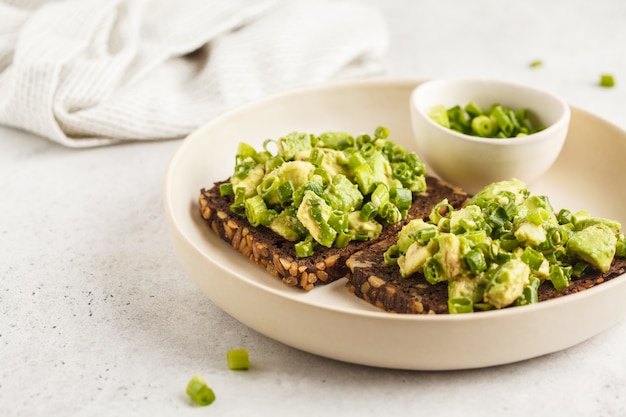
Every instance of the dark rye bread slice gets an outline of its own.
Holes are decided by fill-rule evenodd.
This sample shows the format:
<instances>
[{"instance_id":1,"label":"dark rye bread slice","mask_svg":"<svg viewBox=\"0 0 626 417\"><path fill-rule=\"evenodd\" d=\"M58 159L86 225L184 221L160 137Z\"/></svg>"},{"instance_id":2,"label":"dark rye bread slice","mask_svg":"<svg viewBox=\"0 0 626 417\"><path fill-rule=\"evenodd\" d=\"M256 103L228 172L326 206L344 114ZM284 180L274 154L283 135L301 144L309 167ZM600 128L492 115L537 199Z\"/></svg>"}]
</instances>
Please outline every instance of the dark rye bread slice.
<instances>
[{"instance_id":1,"label":"dark rye bread slice","mask_svg":"<svg viewBox=\"0 0 626 417\"><path fill-rule=\"evenodd\" d=\"M378 241L394 236L409 219L427 217L433 207L446 197L452 206L459 208L467 198L467 194L433 177L427 177L427 191L413 197L413 203L406 220L397 224L386 226L379 238L369 241L351 242L345 249L318 247L313 257L296 258L294 244L285 240L265 227L254 227L245 219L231 212L229 207L232 203L232 196L219 196L219 182L209 189L202 189L199 196L200 214L210 229L244 256L248 258L287 285L310 291L317 285L326 284L346 276L350 273L345 261L356 252Z\"/></svg>"},{"instance_id":2,"label":"dark rye bread slice","mask_svg":"<svg viewBox=\"0 0 626 417\"><path fill-rule=\"evenodd\" d=\"M346 262L351 271L347 288L357 296L378 307L389 312L408 314L443 314L448 313L447 299L447 283L441 283L434 285L429 284L423 276L417 273L408 278L402 278L397 267L388 265L384 262L383 255L387 248L396 241L394 236L353 254ZM615 257L610 270L604 274L589 268L583 276L570 282L569 286L561 291L556 291L550 283L545 283L539 287L538 298L540 302L585 290L610 280L626 272L626 258L619 258Z\"/></svg>"}]
</instances>

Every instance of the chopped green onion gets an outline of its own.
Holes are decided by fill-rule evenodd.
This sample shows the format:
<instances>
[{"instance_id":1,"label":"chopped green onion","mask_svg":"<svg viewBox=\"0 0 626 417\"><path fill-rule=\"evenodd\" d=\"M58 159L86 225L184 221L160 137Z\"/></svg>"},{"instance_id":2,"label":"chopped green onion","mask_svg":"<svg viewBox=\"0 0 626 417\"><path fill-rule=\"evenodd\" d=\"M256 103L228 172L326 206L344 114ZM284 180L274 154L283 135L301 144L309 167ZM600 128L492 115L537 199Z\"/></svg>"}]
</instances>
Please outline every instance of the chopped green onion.
<instances>
[{"instance_id":1,"label":"chopped green onion","mask_svg":"<svg viewBox=\"0 0 626 417\"><path fill-rule=\"evenodd\" d=\"M428 116L437 123L446 128L450 128L450 123L446 107L442 105L438 105L431 107L428 113Z\"/></svg>"},{"instance_id":2,"label":"chopped green onion","mask_svg":"<svg viewBox=\"0 0 626 417\"><path fill-rule=\"evenodd\" d=\"M257 153L254 147L243 142L240 142L238 146L237 157L242 159L242 160L249 157L252 157Z\"/></svg>"},{"instance_id":3,"label":"chopped green onion","mask_svg":"<svg viewBox=\"0 0 626 417\"><path fill-rule=\"evenodd\" d=\"M458 297L456 298L450 298L448 301L448 309L450 314L457 314L472 313L474 310L473 302L469 298L463 297Z\"/></svg>"},{"instance_id":4,"label":"chopped green onion","mask_svg":"<svg viewBox=\"0 0 626 417\"><path fill-rule=\"evenodd\" d=\"M379 208L385 205L389 200L390 196L388 187L383 183L377 185L373 192L371 193L370 200L372 202Z\"/></svg>"},{"instance_id":5,"label":"chopped green onion","mask_svg":"<svg viewBox=\"0 0 626 417\"><path fill-rule=\"evenodd\" d=\"M484 115L479 115L472 120L471 123L472 132L478 136L483 137L491 137L497 133L497 125L495 121L488 116Z\"/></svg>"},{"instance_id":6,"label":"chopped green onion","mask_svg":"<svg viewBox=\"0 0 626 417\"><path fill-rule=\"evenodd\" d=\"M266 201L270 202L276 194L276 191L281 184L281 181L278 176L274 175L265 177L257 189L259 195Z\"/></svg>"},{"instance_id":7,"label":"chopped green onion","mask_svg":"<svg viewBox=\"0 0 626 417\"><path fill-rule=\"evenodd\" d=\"M370 201L363 206L360 212L360 217L365 221L371 220L373 218L378 214L379 206L377 206L374 202Z\"/></svg>"},{"instance_id":8,"label":"chopped green onion","mask_svg":"<svg viewBox=\"0 0 626 417\"><path fill-rule=\"evenodd\" d=\"M379 212L380 216L386 223L390 224L394 224L400 221L403 217L402 213L393 203L387 202L380 208Z\"/></svg>"},{"instance_id":9,"label":"chopped green onion","mask_svg":"<svg viewBox=\"0 0 626 417\"><path fill-rule=\"evenodd\" d=\"M372 138L367 134L362 134L358 136L357 135L356 142L357 146L361 147L366 144L372 142Z\"/></svg>"},{"instance_id":10,"label":"chopped green onion","mask_svg":"<svg viewBox=\"0 0 626 417\"><path fill-rule=\"evenodd\" d=\"M557 216L557 220L560 225L568 224L569 223L573 223L574 219L574 216L572 212L566 209L561 209L558 214Z\"/></svg>"},{"instance_id":11,"label":"chopped green onion","mask_svg":"<svg viewBox=\"0 0 626 417\"><path fill-rule=\"evenodd\" d=\"M542 265L545 259L542 253L530 247L526 247L523 252L521 256L521 260L525 262L533 271L537 271Z\"/></svg>"},{"instance_id":12,"label":"chopped green onion","mask_svg":"<svg viewBox=\"0 0 626 417\"><path fill-rule=\"evenodd\" d=\"M615 86L615 81L613 75L607 74L602 74L600 78L599 86L610 88Z\"/></svg>"},{"instance_id":13,"label":"chopped green onion","mask_svg":"<svg viewBox=\"0 0 626 417\"><path fill-rule=\"evenodd\" d=\"M535 60L531 62L530 62L529 66L532 68L536 68L541 66L543 65L543 61L541 60Z\"/></svg>"},{"instance_id":14,"label":"chopped green onion","mask_svg":"<svg viewBox=\"0 0 626 417\"><path fill-rule=\"evenodd\" d=\"M276 190L276 194L280 203L284 205L292 201L295 190L292 182L290 181L285 182L279 186Z\"/></svg>"},{"instance_id":15,"label":"chopped green onion","mask_svg":"<svg viewBox=\"0 0 626 417\"><path fill-rule=\"evenodd\" d=\"M380 138L384 139L388 137L390 132L389 133L389 129L385 127L380 126L375 129L375 133L374 134L376 138Z\"/></svg>"},{"instance_id":16,"label":"chopped green onion","mask_svg":"<svg viewBox=\"0 0 626 417\"><path fill-rule=\"evenodd\" d=\"M245 216L245 211L246 191L245 187L237 187L235 190L234 201L230 207L231 211L241 216Z\"/></svg>"},{"instance_id":17,"label":"chopped green onion","mask_svg":"<svg viewBox=\"0 0 626 417\"><path fill-rule=\"evenodd\" d=\"M417 242L422 245L426 244L433 238L437 235L437 227L425 227L421 228L414 233L411 237Z\"/></svg>"},{"instance_id":18,"label":"chopped green onion","mask_svg":"<svg viewBox=\"0 0 626 417\"><path fill-rule=\"evenodd\" d=\"M353 169L355 181L357 183L362 194L369 194L373 191L374 187L374 173L371 167L366 163L364 163Z\"/></svg>"},{"instance_id":19,"label":"chopped green onion","mask_svg":"<svg viewBox=\"0 0 626 417\"><path fill-rule=\"evenodd\" d=\"M347 246L353 238L353 234L346 232L342 231L337 234L337 236L335 240L335 246L338 248L343 248Z\"/></svg>"},{"instance_id":20,"label":"chopped green onion","mask_svg":"<svg viewBox=\"0 0 626 417\"><path fill-rule=\"evenodd\" d=\"M266 218L268 211L267 207L264 200L259 194L253 197L246 200L244 204L245 206L245 214L248 220L252 226L256 227L262 224Z\"/></svg>"},{"instance_id":21,"label":"chopped green onion","mask_svg":"<svg viewBox=\"0 0 626 417\"><path fill-rule=\"evenodd\" d=\"M424 275L427 281L431 284L435 284L443 280L443 267L440 262L436 259L431 257L425 262L424 267Z\"/></svg>"},{"instance_id":22,"label":"chopped green onion","mask_svg":"<svg viewBox=\"0 0 626 417\"><path fill-rule=\"evenodd\" d=\"M282 165L286 161L281 157L275 157L268 159L265 163L265 171L267 172L271 172L275 169Z\"/></svg>"},{"instance_id":23,"label":"chopped green onion","mask_svg":"<svg viewBox=\"0 0 626 417\"><path fill-rule=\"evenodd\" d=\"M471 102L463 108L457 105L447 109L441 105L435 105L428 112L430 118L442 126L464 134L487 138L509 138L528 135L543 129L543 127L535 128L526 109L509 109L497 103L484 112L475 102Z\"/></svg>"},{"instance_id":24,"label":"chopped green onion","mask_svg":"<svg viewBox=\"0 0 626 417\"><path fill-rule=\"evenodd\" d=\"M199 374L195 374L187 384L186 392L193 402L201 406L209 405L215 401L216 397L212 389L208 385L204 378Z\"/></svg>"},{"instance_id":25,"label":"chopped green onion","mask_svg":"<svg viewBox=\"0 0 626 417\"><path fill-rule=\"evenodd\" d=\"M322 150L319 148L313 148L310 153L309 156L309 162L310 162L317 167L321 167L324 158L324 154Z\"/></svg>"},{"instance_id":26,"label":"chopped green onion","mask_svg":"<svg viewBox=\"0 0 626 417\"><path fill-rule=\"evenodd\" d=\"M410 181L413 175L412 168L405 162L398 162L392 164L393 175L404 184Z\"/></svg>"},{"instance_id":27,"label":"chopped green onion","mask_svg":"<svg viewBox=\"0 0 626 417\"><path fill-rule=\"evenodd\" d=\"M450 214L454 209L449 203L447 199L445 199L435 205L431 212L429 216L430 221L435 224L438 224L441 219Z\"/></svg>"},{"instance_id":28,"label":"chopped green onion","mask_svg":"<svg viewBox=\"0 0 626 417\"><path fill-rule=\"evenodd\" d=\"M348 227L348 213L341 210L333 210L328 220L328 224L334 229L338 232L345 231Z\"/></svg>"},{"instance_id":29,"label":"chopped green onion","mask_svg":"<svg viewBox=\"0 0 626 417\"><path fill-rule=\"evenodd\" d=\"M363 164L366 164L366 160L360 152L353 152L348 159L348 168L353 171L357 167Z\"/></svg>"},{"instance_id":30,"label":"chopped green onion","mask_svg":"<svg viewBox=\"0 0 626 417\"><path fill-rule=\"evenodd\" d=\"M616 237L617 237L616 246L616 251L615 256L624 257L626 257L626 235L622 233L618 233Z\"/></svg>"},{"instance_id":31,"label":"chopped green onion","mask_svg":"<svg viewBox=\"0 0 626 417\"><path fill-rule=\"evenodd\" d=\"M487 264L485 259L484 254L481 250L472 249L463 256L463 260L472 274L477 274L487 269Z\"/></svg>"},{"instance_id":32,"label":"chopped green onion","mask_svg":"<svg viewBox=\"0 0 626 417\"><path fill-rule=\"evenodd\" d=\"M520 243L515 236L514 232L504 233L501 237L500 235L500 240L501 248L505 250L506 251L512 251L521 245L520 244Z\"/></svg>"},{"instance_id":33,"label":"chopped green onion","mask_svg":"<svg viewBox=\"0 0 626 417\"><path fill-rule=\"evenodd\" d=\"M219 189L220 194L221 196L225 196L232 195L234 192L232 183L229 182L227 183L220 184Z\"/></svg>"},{"instance_id":34,"label":"chopped green onion","mask_svg":"<svg viewBox=\"0 0 626 417\"><path fill-rule=\"evenodd\" d=\"M524 287L522 295L516 300L516 305L520 306L525 305L534 304L538 302L538 289L540 284L540 280L536 277L532 277L528 286Z\"/></svg>"},{"instance_id":35,"label":"chopped green onion","mask_svg":"<svg viewBox=\"0 0 626 417\"><path fill-rule=\"evenodd\" d=\"M250 362L248 352L246 349L232 349L227 351L227 359L228 365L230 370L248 370L250 367Z\"/></svg>"},{"instance_id":36,"label":"chopped green onion","mask_svg":"<svg viewBox=\"0 0 626 417\"><path fill-rule=\"evenodd\" d=\"M540 225L547 221L550 217L550 213L546 209L542 207L538 207L538 208L530 210L526 218L532 223L536 225Z\"/></svg>"},{"instance_id":37,"label":"chopped green onion","mask_svg":"<svg viewBox=\"0 0 626 417\"><path fill-rule=\"evenodd\" d=\"M387 265L396 265L399 257L401 255L399 246L397 244L391 246L385 251L383 256L384 260Z\"/></svg>"},{"instance_id":38,"label":"chopped green onion","mask_svg":"<svg viewBox=\"0 0 626 417\"><path fill-rule=\"evenodd\" d=\"M492 110L491 115L495 120L497 124L500 129L500 133L502 133L503 137L511 137L514 131L514 125L505 111L500 105L496 105Z\"/></svg>"},{"instance_id":39,"label":"chopped green onion","mask_svg":"<svg viewBox=\"0 0 626 417\"><path fill-rule=\"evenodd\" d=\"M465 106L464 110L468 113L470 117L476 117L482 115L483 113L482 109L475 103L474 102L470 102Z\"/></svg>"},{"instance_id":40,"label":"chopped green onion","mask_svg":"<svg viewBox=\"0 0 626 417\"><path fill-rule=\"evenodd\" d=\"M569 285L569 277L565 274L564 269L557 265L550 265L550 272L549 279L552 283L554 287L558 292L565 288Z\"/></svg>"},{"instance_id":41,"label":"chopped green onion","mask_svg":"<svg viewBox=\"0 0 626 417\"><path fill-rule=\"evenodd\" d=\"M405 210L410 208L412 203L412 193L409 189L403 188L393 188L390 193L390 199L396 206L400 210Z\"/></svg>"}]
</instances>

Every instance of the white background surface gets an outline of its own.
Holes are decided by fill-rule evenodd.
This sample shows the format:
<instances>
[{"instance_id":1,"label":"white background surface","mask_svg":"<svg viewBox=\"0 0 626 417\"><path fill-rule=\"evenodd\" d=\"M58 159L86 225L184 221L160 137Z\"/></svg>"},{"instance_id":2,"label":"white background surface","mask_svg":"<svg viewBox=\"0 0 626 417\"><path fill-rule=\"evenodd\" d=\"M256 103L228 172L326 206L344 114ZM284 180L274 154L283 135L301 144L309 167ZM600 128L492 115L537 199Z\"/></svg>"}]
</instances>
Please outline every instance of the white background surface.
<instances>
[{"instance_id":1,"label":"white background surface","mask_svg":"<svg viewBox=\"0 0 626 417\"><path fill-rule=\"evenodd\" d=\"M519 363L482 370L443 372L414 372L377 369L341 363L294 350L247 329L213 305L183 273L170 244L162 204L162 183L166 165L180 141L135 144L86 150L69 150L38 137L2 127L0 131L0 396L0 415L14 416L281 415L396 415L415 412L425 415L506 416L625 416L626 410L626 322L566 351ZM421 78L452 75L484 75L526 83L556 92L569 102L626 129L626 3L620 0L583 1L380 1L367 0L385 13L391 36L387 76ZM184 392L187 381L196 371L203 374L217 394L215 404L203 409L191 405ZM228 371L225 358L227 348L247 347L254 367L247 372ZM600 75L604 72L615 74L617 86L610 90L596 86ZM597 186L622 186L618 177ZM543 60L540 68L529 68L530 61Z\"/></svg>"}]
</instances>

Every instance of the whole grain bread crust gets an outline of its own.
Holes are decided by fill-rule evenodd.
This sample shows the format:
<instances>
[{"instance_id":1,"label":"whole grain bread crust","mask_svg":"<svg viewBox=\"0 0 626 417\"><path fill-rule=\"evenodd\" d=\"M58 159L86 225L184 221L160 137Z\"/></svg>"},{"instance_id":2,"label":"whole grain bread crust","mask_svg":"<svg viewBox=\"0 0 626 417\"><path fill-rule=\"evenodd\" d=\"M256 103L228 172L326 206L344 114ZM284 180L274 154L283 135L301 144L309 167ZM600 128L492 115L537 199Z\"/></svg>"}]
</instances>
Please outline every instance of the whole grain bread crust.
<instances>
[{"instance_id":1,"label":"whole grain bread crust","mask_svg":"<svg viewBox=\"0 0 626 417\"><path fill-rule=\"evenodd\" d=\"M210 189L201 189L199 197L199 211L208 228L248 259L261 267L287 285L306 290L312 290L315 286L329 283L350 275L351 271L346 264L347 259L355 253L377 242L386 241L397 233L405 223L414 218L422 218L428 215L436 204L446 198L453 207L459 207L467 200L468 195L459 189L433 177L427 177L427 190L423 193L415 195L406 220L392 225L385 226L380 236L376 239L369 241L354 241L344 248L328 248L317 246L314 256L303 258L296 257L294 244L287 241L264 226L254 227L245 219L233 213L229 208L232 203L232 196L220 196L219 185L223 182L218 182Z\"/></svg>"}]
</instances>

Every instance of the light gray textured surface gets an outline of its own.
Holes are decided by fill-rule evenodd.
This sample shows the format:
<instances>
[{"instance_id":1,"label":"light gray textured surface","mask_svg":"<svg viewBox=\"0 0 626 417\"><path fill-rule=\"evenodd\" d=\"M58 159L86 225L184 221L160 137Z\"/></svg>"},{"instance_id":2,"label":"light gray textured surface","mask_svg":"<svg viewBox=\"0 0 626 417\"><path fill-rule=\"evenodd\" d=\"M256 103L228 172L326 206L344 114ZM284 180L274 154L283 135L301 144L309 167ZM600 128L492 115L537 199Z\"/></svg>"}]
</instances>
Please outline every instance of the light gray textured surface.
<instances>
[{"instance_id":1,"label":"light gray textured surface","mask_svg":"<svg viewBox=\"0 0 626 417\"><path fill-rule=\"evenodd\" d=\"M181 142L146 143L77 151L66 149L38 137L0 127L0 386L0 416L86 416L209 415L232 416L271 415L398 415L405 412L426 415L479 415L626 416L626 322L622 323L592 339L563 352L515 364L488 369L453 372L409 372L370 368L336 362L291 349L244 327L212 304L184 274L170 244L162 203L162 182L168 160ZM513 80L552 90L571 103L626 129L626 3L620 0L495 2L497 1L365 1L382 9L388 21L392 42L389 55L389 76L422 78L451 75L484 75ZM203 410L191 405L183 392L188 379L196 372L202 373L216 391L217 401ZM254 367L248 372L231 372L226 367L225 350L246 346ZM617 87L605 90L597 86L600 73L614 73ZM542 59L540 68L529 68L530 61Z\"/></svg>"}]
</instances>

